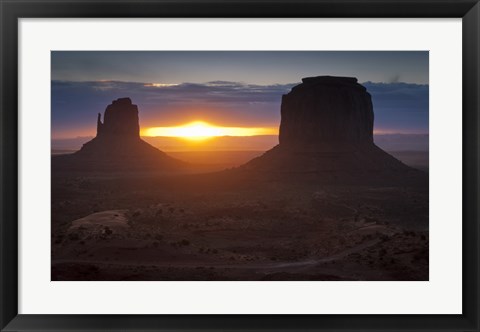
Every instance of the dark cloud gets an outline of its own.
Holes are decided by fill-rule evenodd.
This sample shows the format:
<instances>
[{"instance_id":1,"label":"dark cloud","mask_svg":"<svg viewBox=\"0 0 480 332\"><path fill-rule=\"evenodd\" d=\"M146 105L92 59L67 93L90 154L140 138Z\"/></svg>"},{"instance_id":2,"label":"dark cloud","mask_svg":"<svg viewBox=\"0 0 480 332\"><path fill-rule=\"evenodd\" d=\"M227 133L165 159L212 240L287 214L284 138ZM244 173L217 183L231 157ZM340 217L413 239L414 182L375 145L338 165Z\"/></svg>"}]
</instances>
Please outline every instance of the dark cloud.
<instances>
[{"instance_id":1,"label":"dark cloud","mask_svg":"<svg viewBox=\"0 0 480 332\"><path fill-rule=\"evenodd\" d=\"M322 75L355 76L361 81L394 82L428 83L428 74L429 52L425 51L52 51L52 78L56 80L83 81L113 80L131 82L156 82L173 83L190 82L201 83L210 81L227 82L248 82L263 85L267 84L295 82L303 77Z\"/></svg>"},{"instance_id":2,"label":"dark cloud","mask_svg":"<svg viewBox=\"0 0 480 332\"><path fill-rule=\"evenodd\" d=\"M112 100L122 97L130 97L134 103L138 105L141 112L141 123L151 126L160 126L180 124L186 121L201 120L209 120L221 125L262 126L271 125L276 126L280 120L279 110L282 94L287 93L294 84L278 85L255 85L236 82L215 81L202 84L192 83L184 83L177 85L161 85L149 83L109 81L95 82L82 82L52 81L52 127L54 135L64 136L71 129L82 129L80 134L86 134L84 128L94 128L96 114L103 111Z\"/></svg>"},{"instance_id":3,"label":"dark cloud","mask_svg":"<svg viewBox=\"0 0 480 332\"><path fill-rule=\"evenodd\" d=\"M372 96L373 106L374 106L376 127L395 132L407 132L428 133L429 105L429 86L425 85L401 83L377 83L367 82L363 84Z\"/></svg>"},{"instance_id":4,"label":"dark cloud","mask_svg":"<svg viewBox=\"0 0 480 332\"><path fill-rule=\"evenodd\" d=\"M130 97L134 103L138 105L141 112L141 121L150 126L158 126L178 124L188 120L201 119L211 120L221 125L262 126L277 126L280 120L280 110L281 96L298 83L265 85L260 85L226 81L213 81L201 84L197 83L184 83L176 85L165 85L153 83L109 81L79 82L65 81L52 81L52 130L54 135L65 137L66 133L87 128L94 130L96 114L103 111L112 100L122 97ZM372 96L376 119L376 128L401 132L405 131L428 132L428 85L423 85L400 83L379 83L365 82L365 86Z\"/></svg>"}]
</instances>

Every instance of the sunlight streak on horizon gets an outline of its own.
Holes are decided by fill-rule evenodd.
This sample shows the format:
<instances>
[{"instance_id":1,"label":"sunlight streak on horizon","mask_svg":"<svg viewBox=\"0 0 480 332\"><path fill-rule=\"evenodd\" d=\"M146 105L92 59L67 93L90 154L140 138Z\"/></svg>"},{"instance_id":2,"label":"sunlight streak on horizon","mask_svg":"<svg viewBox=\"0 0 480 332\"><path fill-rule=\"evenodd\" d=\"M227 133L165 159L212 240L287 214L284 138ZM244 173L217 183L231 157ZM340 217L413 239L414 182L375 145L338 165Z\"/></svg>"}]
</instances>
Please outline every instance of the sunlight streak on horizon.
<instances>
[{"instance_id":1,"label":"sunlight streak on horizon","mask_svg":"<svg viewBox=\"0 0 480 332\"><path fill-rule=\"evenodd\" d=\"M195 121L180 126L168 127L151 127L143 130L142 136L148 136L152 137L159 136L184 138L194 140L200 140L213 137L230 136L246 136L269 135L278 135L278 128L247 127L228 127L216 126L203 121Z\"/></svg>"}]
</instances>

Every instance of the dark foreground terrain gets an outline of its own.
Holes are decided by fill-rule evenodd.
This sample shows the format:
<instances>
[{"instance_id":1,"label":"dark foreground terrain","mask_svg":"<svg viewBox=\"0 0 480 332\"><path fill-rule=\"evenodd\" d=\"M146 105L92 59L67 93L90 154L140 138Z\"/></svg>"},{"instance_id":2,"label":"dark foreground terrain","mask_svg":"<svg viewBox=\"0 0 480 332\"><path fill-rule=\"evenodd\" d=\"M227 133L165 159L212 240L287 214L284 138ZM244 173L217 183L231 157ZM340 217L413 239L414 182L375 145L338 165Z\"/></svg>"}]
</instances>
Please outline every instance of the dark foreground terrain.
<instances>
[{"instance_id":1,"label":"dark foreground terrain","mask_svg":"<svg viewBox=\"0 0 480 332\"><path fill-rule=\"evenodd\" d=\"M317 184L299 181L281 182L233 176L229 173L194 175L107 173L68 173L56 172L52 177L52 280L428 280L428 182L421 180L418 184L374 185Z\"/></svg>"}]
</instances>

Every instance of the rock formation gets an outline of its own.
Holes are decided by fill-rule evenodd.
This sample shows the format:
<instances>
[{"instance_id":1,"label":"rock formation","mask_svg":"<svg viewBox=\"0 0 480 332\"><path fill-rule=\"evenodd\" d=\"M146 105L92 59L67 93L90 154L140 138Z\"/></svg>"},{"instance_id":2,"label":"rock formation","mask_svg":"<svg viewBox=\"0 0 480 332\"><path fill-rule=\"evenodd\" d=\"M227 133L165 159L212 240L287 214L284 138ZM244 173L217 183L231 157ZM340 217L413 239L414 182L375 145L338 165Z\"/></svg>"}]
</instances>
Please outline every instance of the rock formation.
<instances>
[{"instance_id":1,"label":"rock formation","mask_svg":"<svg viewBox=\"0 0 480 332\"><path fill-rule=\"evenodd\" d=\"M97 137L110 136L129 138L139 138L139 124L138 109L137 105L133 105L130 98L121 98L114 101L109 105L107 107L104 114L104 123L101 122L101 113L98 114L97 123Z\"/></svg>"},{"instance_id":2,"label":"rock formation","mask_svg":"<svg viewBox=\"0 0 480 332\"><path fill-rule=\"evenodd\" d=\"M303 83L294 87L291 92L283 96L281 107L281 120L279 141L282 146L287 146L298 149L313 148L318 147L318 143L333 142L339 142L355 144L365 143L369 144L373 143L373 127L374 117L371 96L362 85L358 84L356 78L322 76L320 77L302 79Z\"/></svg>"},{"instance_id":3,"label":"rock formation","mask_svg":"<svg viewBox=\"0 0 480 332\"><path fill-rule=\"evenodd\" d=\"M358 83L356 78L344 77L318 76L301 79L302 83L292 88L290 92L282 97L279 144L261 156L240 167L240 171L261 174L268 177L297 179L304 178L326 181L345 182L372 181L378 179L382 181L386 178L402 178L420 172L409 167L377 147L373 141L373 129L374 117L371 97L364 87Z\"/></svg>"},{"instance_id":4,"label":"rock formation","mask_svg":"<svg viewBox=\"0 0 480 332\"><path fill-rule=\"evenodd\" d=\"M73 154L69 155L56 156L52 158L52 168L57 169L88 171L112 171L135 170L170 170L185 167L186 163L173 158L142 140L139 133L139 124L138 107L131 102L130 98L121 98L112 102L105 110L103 124L99 113L97 120L97 136L90 141L84 144L80 150Z\"/></svg>"}]
</instances>

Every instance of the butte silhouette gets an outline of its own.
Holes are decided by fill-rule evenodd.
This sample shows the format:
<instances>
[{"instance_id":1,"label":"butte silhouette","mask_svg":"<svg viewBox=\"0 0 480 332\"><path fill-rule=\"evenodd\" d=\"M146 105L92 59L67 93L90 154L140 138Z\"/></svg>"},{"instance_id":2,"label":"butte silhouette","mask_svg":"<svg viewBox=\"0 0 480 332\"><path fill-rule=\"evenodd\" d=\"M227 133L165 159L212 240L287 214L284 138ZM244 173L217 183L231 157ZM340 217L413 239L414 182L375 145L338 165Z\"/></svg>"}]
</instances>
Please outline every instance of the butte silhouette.
<instances>
[{"instance_id":1,"label":"butte silhouette","mask_svg":"<svg viewBox=\"0 0 480 332\"><path fill-rule=\"evenodd\" d=\"M52 158L52 168L62 170L100 171L137 170L172 170L184 168L188 164L171 157L141 139L139 133L139 126L138 107L131 102L130 98L120 98L108 105L104 113L104 120L102 124L100 112L97 121L97 136L90 141L84 144L80 150L70 155L56 156Z\"/></svg>"},{"instance_id":2,"label":"butte silhouette","mask_svg":"<svg viewBox=\"0 0 480 332\"><path fill-rule=\"evenodd\" d=\"M319 76L305 78L287 94L283 95L281 106L281 121L279 133L279 144L259 157L252 160L237 169L239 171L280 179L313 179L337 182L345 181L350 182L380 180L388 178L404 179L413 176L426 176L423 172L418 171L407 166L375 145L373 138L374 115L371 97L364 86L358 83L356 78L348 77Z\"/></svg>"}]
</instances>

